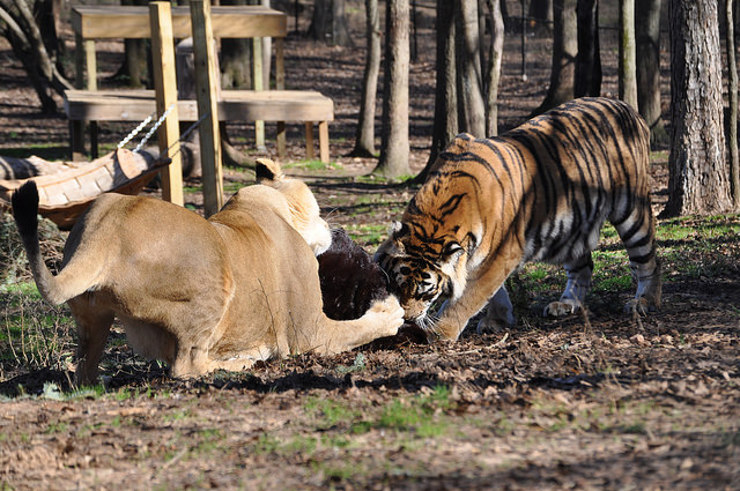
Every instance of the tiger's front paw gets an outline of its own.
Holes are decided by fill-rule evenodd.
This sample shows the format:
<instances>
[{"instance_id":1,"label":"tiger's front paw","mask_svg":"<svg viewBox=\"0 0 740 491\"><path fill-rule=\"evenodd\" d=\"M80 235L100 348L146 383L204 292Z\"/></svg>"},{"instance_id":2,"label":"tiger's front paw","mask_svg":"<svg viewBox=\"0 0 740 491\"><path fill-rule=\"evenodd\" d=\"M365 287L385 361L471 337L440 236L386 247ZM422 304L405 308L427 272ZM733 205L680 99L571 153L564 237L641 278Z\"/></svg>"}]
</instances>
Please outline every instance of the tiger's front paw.
<instances>
[{"instance_id":1,"label":"tiger's front paw","mask_svg":"<svg viewBox=\"0 0 740 491\"><path fill-rule=\"evenodd\" d=\"M545 307L543 314L546 317L554 317L558 318L567 316L577 312L581 308L581 304L578 300L572 299L560 299L562 300L552 302Z\"/></svg>"},{"instance_id":2,"label":"tiger's front paw","mask_svg":"<svg viewBox=\"0 0 740 491\"><path fill-rule=\"evenodd\" d=\"M453 342L457 340L462 330L459 326L451 322L440 321L431 328L425 329L427 340L430 344L442 341L446 341Z\"/></svg>"},{"instance_id":3,"label":"tiger's front paw","mask_svg":"<svg viewBox=\"0 0 740 491\"><path fill-rule=\"evenodd\" d=\"M645 297L640 297L629 300L625 305L624 309L626 313L633 314L637 314L643 316L647 315L650 312L657 310L657 307Z\"/></svg>"}]
</instances>

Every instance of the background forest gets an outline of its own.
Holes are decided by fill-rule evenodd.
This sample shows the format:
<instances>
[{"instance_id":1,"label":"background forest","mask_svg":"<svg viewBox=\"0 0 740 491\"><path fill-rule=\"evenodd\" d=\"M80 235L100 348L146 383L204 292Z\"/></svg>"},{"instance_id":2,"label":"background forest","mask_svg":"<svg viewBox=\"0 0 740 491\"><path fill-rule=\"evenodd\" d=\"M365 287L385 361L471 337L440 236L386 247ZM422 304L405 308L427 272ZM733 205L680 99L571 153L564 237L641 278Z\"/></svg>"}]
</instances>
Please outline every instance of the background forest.
<instances>
[{"instance_id":1,"label":"background forest","mask_svg":"<svg viewBox=\"0 0 740 491\"><path fill-rule=\"evenodd\" d=\"M542 319L541 308L558 295L566 278L560 268L531 264L508 280L518 324L496 333L465 332L455 345L429 345L409 336L386 340L332 358L307 355L264 363L245 373L218 372L192 381L171 380L166 366L137 357L116 325L105 353L100 386L79 388L70 384L76 344L74 322L66 308L46 305L37 293L10 214L0 214L0 482L3 489L135 488L426 489L628 489L740 488L740 235L734 150L736 91L733 41L738 32L733 1L419 0L274 0L265 2L289 15L285 59L286 88L318 91L334 100L335 120L330 124L331 164L304 159L303 126L288 124L288 172L307 179L331 225L343 227L371 253L385 237L390 221L398 218L423 178L426 166L455 133L501 134L555 104L582 94L621 97L638 107L653 131L651 166L658 241L664 269L664 307L644 319L625 316L621 307L633 291L627 259L614 229L603 230L588 312L562 320ZM0 0L0 155L61 160L69 157L69 131L61 93L86 81L74 79L74 37L69 22L70 3L59 0ZM98 41L98 86L113 89L150 86L146 40ZM254 181L250 166L256 157L276 155L274 125L267 124L265 148L256 147L254 123L226 122L224 185L227 195ZM248 67L252 42L220 42L221 87L253 87ZM66 234L47 221L41 221L43 255L58 267ZM111 150L131 129L131 123L100 124L100 150ZM202 214L201 179L195 174L185 178L185 206ZM160 191L152 187L144 193L158 198Z\"/></svg>"}]
</instances>

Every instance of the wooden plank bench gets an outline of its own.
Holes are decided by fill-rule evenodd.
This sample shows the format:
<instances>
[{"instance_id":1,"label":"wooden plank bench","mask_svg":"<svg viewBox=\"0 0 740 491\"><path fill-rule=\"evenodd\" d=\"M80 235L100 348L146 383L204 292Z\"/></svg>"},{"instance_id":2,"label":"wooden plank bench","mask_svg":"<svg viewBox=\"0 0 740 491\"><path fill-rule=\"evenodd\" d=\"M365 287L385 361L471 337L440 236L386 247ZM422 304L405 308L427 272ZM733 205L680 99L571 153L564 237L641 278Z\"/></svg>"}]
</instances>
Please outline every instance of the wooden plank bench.
<instances>
[{"instance_id":1,"label":"wooden plank bench","mask_svg":"<svg viewBox=\"0 0 740 491\"><path fill-rule=\"evenodd\" d=\"M222 101L219 105L219 119L223 121L271 121L277 123L277 150L280 157L285 155L285 121L300 121L305 123L307 158L313 158L313 124L318 122L320 159L327 163L329 159L328 122L333 120L333 101L317 92L284 90L284 39L287 33L287 16L282 12L262 6L214 6L211 11L214 36L220 38L256 38L269 37L274 39L275 61L275 90L254 91L226 90L221 92ZM97 121L141 121L155 111L153 90L97 90L95 39L151 38L148 7L142 6L74 6L72 10L71 22L76 39L76 84L78 89L65 92L65 110L70 121L71 144L73 157L84 152L83 131L85 120L90 122L91 155L97 156ZM189 7L172 7L174 38L185 38L191 35ZM195 100L179 102L180 121L196 121ZM260 63L255 62L254 79L261 78ZM86 85L83 78L86 70L88 75Z\"/></svg>"}]
</instances>

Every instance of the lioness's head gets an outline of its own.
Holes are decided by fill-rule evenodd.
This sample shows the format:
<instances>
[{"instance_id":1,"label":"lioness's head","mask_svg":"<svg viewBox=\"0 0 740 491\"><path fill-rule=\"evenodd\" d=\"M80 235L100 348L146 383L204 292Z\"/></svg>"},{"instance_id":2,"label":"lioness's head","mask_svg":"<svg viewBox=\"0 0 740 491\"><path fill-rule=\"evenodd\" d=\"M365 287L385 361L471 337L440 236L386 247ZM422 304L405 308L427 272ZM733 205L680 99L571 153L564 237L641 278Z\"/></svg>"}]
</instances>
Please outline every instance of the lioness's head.
<instances>
[{"instance_id":1,"label":"lioness's head","mask_svg":"<svg viewBox=\"0 0 740 491\"><path fill-rule=\"evenodd\" d=\"M289 208L291 225L296 229L312 249L315 255L319 255L328 249L331 244L331 233L328 225L320 216L320 209L313 194L305 183L297 179L289 178L283 174L279 165L270 159L261 158L256 161L256 179L258 184L269 186L282 193L286 200Z\"/></svg>"}]
</instances>

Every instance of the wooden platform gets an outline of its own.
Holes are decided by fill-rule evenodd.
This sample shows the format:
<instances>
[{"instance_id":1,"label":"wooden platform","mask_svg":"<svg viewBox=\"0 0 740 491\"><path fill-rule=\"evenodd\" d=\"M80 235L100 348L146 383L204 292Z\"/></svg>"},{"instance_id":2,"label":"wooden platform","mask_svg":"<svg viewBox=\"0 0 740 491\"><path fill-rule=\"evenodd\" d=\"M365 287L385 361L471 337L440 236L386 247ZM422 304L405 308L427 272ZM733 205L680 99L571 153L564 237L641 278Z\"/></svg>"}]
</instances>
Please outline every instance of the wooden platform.
<instances>
[{"instance_id":1,"label":"wooden platform","mask_svg":"<svg viewBox=\"0 0 740 491\"><path fill-rule=\"evenodd\" d=\"M318 122L320 159L327 163L329 159L328 122L333 120L333 101L315 91L285 91L284 39L287 34L287 15L277 10L260 6L212 6L211 13L213 33L215 38L251 38L256 42L263 38L273 38L276 90L252 91L221 91L222 101L219 105L219 119L223 121L256 121L262 127L262 121L277 122L277 149L279 158L285 156L285 121L305 122L307 158L313 159L313 126ZM127 6L100 5L96 6L76 6L72 8L71 21L76 43L76 87L88 89L66 91L65 108L70 121L71 147L73 159L84 155L84 125L90 123L90 153L94 159L97 155L97 121L130 121L138 123L155 111L154 92L142 90L98 91L95 42L99 39L140 38L151 38L149 10L146 6ZM172 7L173 34L176 39L191 35L190 8L186 7ZM196 121L196 102L187 100L179 103L179 119L185 121ZM255 57L253 63L253 80L262 80L261 57ZM87 84L83 82L87 71Z\"/></svg>"},{"instance_id":2,"label":"wooden platform","mask_svg":"<svg viewBox=\"0 0 740 491\"><path fill-rule=\"evenodd\" d=\"M322 161L329 161L328 122L334 119L333 101L318 92L285 90L255 91L228 90L221 93L222 97L218 110L220 121L263 121L278 122L278 134L285 131L283 121L299 121L311 125L318 122L319 136L319 153ZM69 121L129 121L137 124L156 111L154 90L67 90L65 94L64 108ZM180 121L194 121L198 120L196 100L181 100L177 102ZM79 142L83 138L80 125L72 124L72 148L78 148ZM312 131L307 131L307 152L311 157L313 153Z\"/></svg>"}]
</instances>

